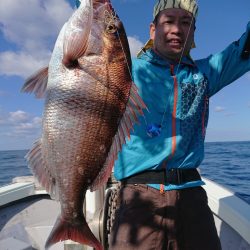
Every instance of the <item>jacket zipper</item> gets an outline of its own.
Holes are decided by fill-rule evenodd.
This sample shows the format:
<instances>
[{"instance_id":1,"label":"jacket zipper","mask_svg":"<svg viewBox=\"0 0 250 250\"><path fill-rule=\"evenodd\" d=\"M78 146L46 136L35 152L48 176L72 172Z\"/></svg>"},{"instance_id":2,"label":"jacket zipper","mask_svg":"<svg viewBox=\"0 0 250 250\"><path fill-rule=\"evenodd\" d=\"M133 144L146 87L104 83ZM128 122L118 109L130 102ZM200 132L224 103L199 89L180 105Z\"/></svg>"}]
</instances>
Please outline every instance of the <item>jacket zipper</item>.
<instances>
[{"instance_id":1,"label":"jacket zipper","mask_svg":"<svg viewBox=\"0 0 250 250\"><path fill-rule=\"evenodd\" d=\"M171 156L172 158L176 150L176 116L177 108L178 90L178 84L176 75L174 73L174 65L170 65L170 71L172 78L173 76L174 84L174 100L173 104L172 119L172 149Z\"/></svg>"},{"instance_id":2,"label":"jacket zipper","mask_svg":"<svg viewBox=\"0 0 250 250\"><path fill-rule=\"evenodd\" d=\"M168 160L167 158L164 165L163 163L164 168L167 168L167 161L173 157L176 150L176 117L177 107L178 89L178 84L176 75L174 73L174 65L170 65L170 73L173 78L174 82L174 99L173 103L172 120L172 149L170 157L168 157ZM165 190L164 189L164 184L160 184L160 193L163 194L164 194Z\"/></svg>"}]
</instances>

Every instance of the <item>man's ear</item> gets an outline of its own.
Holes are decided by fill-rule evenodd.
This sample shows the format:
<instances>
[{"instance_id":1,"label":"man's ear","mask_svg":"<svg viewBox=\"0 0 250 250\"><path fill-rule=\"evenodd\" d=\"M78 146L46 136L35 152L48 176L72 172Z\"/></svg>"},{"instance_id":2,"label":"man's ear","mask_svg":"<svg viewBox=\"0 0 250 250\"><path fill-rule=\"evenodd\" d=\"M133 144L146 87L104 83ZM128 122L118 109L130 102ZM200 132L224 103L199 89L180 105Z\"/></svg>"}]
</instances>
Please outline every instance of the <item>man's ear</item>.
<instances>
[{"instance_id":1,"label":"man's ear","mask_svg":"<svg viewBox=\"0 0 250 250\"><path fill-rule=\"evenodd\" d=\"M155 25L156 24L152 23L150 25L150 39L154 40L155 36Z\"/></svg>"}]
</instances>

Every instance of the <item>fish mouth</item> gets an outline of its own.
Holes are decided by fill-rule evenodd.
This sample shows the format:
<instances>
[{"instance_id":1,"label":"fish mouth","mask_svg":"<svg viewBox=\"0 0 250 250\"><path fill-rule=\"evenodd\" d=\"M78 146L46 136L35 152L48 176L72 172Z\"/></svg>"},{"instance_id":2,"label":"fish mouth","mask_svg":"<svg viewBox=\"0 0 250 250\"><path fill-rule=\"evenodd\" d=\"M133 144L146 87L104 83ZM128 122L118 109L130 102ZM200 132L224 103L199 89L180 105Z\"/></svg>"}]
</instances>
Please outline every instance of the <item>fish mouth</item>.
<instances>
[{"instance_id":1,"label":"fish mouth","mask_svg":"<svg viewBox=\"0 0 250 250\"><path fill-rule=\"evenodd\" d=\"M93 3L101 3L105 4L106 3L111 4L111 1L109 0L93 0Z\"/></svg>"},{"instance_id":2,"label":"fish mouth","mask_svg":"<svg viewBox=\"0 0 250 250\"><path fill-rule=\"evenodd\" d=\"M108 9L113 11L113 8L110 0L93 0L92 4L93 2L93 6L95 6L97 4L102 4L109 7L108 8Z\"/></svg>"}]
</instances>

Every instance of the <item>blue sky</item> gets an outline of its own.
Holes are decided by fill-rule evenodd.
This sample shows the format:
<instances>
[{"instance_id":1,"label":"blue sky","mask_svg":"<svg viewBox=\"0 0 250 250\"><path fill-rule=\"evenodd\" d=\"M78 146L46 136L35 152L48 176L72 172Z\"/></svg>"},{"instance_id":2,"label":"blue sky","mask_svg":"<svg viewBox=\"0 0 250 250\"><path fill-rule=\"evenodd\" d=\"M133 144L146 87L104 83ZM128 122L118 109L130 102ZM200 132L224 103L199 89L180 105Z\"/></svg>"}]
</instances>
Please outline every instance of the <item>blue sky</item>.
<instances>
[{"instance_id":1,"label":"blue sky","mask_svg":"<svg viewBox=\"0 0 250 250\"><path fill-rule=\"evenodd\" d=\"M25 78L41 67L48 64L55 40L62 25L67 20L74 10L74 0L10 0L6 1L0 0L0 150L15 149L25 149L30 148L33 142L40 137L43 106L43 100L38 100L32 95L19 93ZM193 58L198 59L220 51L233 41L237 40L243 33L250 18L250 0L242 0L235 1L229 0L198 0L199 8L199 13L197 21L196 40L197 48L192 51ZM250 140L250 71L210 99L210 117L206 141L223 141ZM133 56L148 38L148 29L152 16L152 10L155 0L113 0L113 5L124 24L128 35Z\"/></svg>"}]
</instances>

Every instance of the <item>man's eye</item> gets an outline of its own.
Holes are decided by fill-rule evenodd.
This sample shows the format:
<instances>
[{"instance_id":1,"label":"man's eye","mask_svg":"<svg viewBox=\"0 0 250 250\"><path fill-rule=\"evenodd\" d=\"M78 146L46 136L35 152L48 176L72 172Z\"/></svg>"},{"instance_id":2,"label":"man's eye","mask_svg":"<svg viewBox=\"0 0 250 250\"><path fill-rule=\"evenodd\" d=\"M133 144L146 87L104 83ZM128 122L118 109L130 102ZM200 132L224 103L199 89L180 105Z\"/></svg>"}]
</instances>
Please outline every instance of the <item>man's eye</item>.
<instances>
[{"instance_id":1,"label":"man's eye","mask_svg":"<svg viewBox=\"0 0 250 250\"><path fill-rule=\"evenodd\" d=\"M183 21L182 24L185 25L191 25L191 22L189 21Z\"/></svg>"},{"instance_id":2,"label":"man's eye","mask_svg":"<svg viewBox=\"0 0 250 250\"><path fill-rule=\"evenodd\" d=\"M164 21L164 24L172 24L174 22L170 20L166 20L168 21Z\"/></svg>"}]
</instances>

